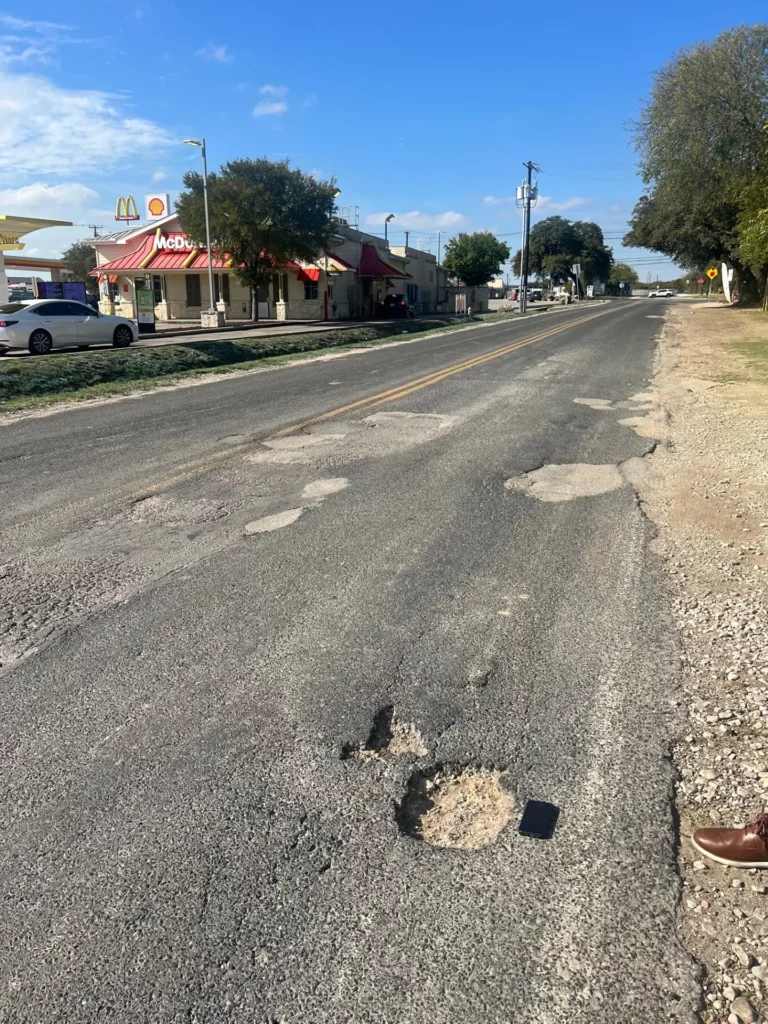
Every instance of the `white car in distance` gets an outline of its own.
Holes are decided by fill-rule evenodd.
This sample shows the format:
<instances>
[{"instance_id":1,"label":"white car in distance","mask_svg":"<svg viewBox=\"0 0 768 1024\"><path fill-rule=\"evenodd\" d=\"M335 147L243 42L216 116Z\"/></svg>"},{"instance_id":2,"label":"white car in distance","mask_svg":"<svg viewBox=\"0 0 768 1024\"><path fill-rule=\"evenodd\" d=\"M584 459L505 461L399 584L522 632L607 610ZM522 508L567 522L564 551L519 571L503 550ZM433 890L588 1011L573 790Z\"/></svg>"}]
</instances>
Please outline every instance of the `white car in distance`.
<instances>
[{"instance_id":1,"label":"white car in distance","mask_svg":"<svg viewBox=\"0 0 768 1024\"><path fill-rule=\"evenodd\" d=\"M87 347L98 344L111 344L115 347L126 347L136 340L138 333L136 325L127 318L103 314L84 304L75 301L54 299L23 303L11 303L0 305L0 354L11 348L24 348L34 355L45 355L55 348Z\"/></svg>"},{"instance_id":2,"label":"white car in distance","mask_svg":"<svg viewBox=\"0 0 768 1024\"><path fill-rule=\"evenodd\" d=\"M676 294L674 290L661 288L649 292L648 297L651 298L671 298Z\"/></svg>"}]
</instances>

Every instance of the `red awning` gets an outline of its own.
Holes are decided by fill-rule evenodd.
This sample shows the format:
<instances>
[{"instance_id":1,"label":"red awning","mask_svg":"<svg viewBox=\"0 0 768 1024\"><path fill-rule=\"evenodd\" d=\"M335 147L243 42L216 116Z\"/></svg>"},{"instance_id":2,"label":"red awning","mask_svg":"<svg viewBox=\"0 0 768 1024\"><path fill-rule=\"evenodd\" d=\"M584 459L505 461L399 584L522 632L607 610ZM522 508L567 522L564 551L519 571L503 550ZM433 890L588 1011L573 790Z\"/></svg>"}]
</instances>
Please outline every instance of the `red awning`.
<instances>
[{"instance_id":1,"label":"red awning","mask_svg":"<svg viewBox=\"0 0 768 1024\"><path fill-rule=\"evenodd\" d=\"M319 281L320 273L320 268L299 268L297 274L297 280L310 283L315 283Z\"/></svg>"},{"instance_id":2,"label":"red awning","mask_svg":"<svg viewBox=\"0 0 768 1024\"><path fill-rule=\"evenodd\" d=\"M108 279L109 283L113 283L111 284L117 283L118 279L118 275L116 274L109 274Z\"/></svg>"},{"instance_id":3,"label":"red awning","mask_svg":"<svg viewBox=\"0 0 768 1024\"><path fill-rule=\"evenodd\" d=\"M395 277L404 279L412 276L406 272L400 271L381 260L374 245L366 242L362 247L358 272L359 276L373 277L378 278Z\"/></svg>"}]
</instances>

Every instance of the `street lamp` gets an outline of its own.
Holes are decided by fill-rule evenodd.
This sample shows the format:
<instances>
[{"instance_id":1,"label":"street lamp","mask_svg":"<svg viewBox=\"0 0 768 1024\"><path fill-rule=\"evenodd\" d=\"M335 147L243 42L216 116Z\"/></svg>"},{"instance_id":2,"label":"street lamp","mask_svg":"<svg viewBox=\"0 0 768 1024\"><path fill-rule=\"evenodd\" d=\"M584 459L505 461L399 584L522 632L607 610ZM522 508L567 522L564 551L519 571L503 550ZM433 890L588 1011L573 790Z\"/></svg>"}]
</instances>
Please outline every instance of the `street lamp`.
<instances>
[{"instance_id":1,"label":"street lamp","mask_svg":"<svg viewBox=\"0 0 768 1024\"><path fill-rule=\"evenodd\" d=\"M189 139L183 140L185 144L201 148L203 179L204 210L205 214L206 240L206 244L208 259L209 299L209 308L208 312L215 312L212 261L209 215L207 175L206 148L205 138L198 140Z\"/></svg>"},{"instance_id":2,"label":"street lamp","mask_svg":"<svg viewBox=\"0 0 768 1024\"><path fill-rule=\"evenodd\" d=\"M388 223L395 219L395 215L390 213L385 219L384 225L385 229L385 242L389 241L388 240Z\"/></svg>"}]
</instances>

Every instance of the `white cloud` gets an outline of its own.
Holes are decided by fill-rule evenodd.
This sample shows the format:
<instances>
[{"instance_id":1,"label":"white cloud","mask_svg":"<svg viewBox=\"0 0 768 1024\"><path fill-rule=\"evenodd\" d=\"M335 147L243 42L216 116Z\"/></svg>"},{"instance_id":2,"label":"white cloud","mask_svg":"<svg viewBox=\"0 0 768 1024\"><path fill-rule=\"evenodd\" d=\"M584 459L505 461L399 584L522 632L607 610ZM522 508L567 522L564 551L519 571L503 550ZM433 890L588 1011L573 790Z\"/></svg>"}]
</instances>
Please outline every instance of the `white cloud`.
<instances>
[{"instance_id":1,"label":"white cloud","mask_svg":"<svg viewBox=\"0 0 768 1024\"><path fill-rule=\"evenodd\" d=\"M285 101L272 102L264 101L257 104L252 111L254 117L273 116L279 116L286 112L288 105Z\"/></svg>"},{"instance_id":2,"label":"white cloud","mask_svg":"<svg viewBox=\"0 0 768 1024\"><path fill-rule=\"evenodd\" d=\"M563 212L571 209L590 205L593 201L592 198L579 196L571 197L561 201L557 201L547 196L540 195L536 205L536 209L557 212Z\"/></svg>"},{"instance_id":3,"label":"white cloud","mask_svg":"<svg viewBox=\"0 0 768 1024\"><path fill-rule=\"evenodd\" d=\"M126 164L148 155L157 156L157 152L175 141L164 128L154 122L127 114L121 107L123 99L101 91L63 89L43 76L15 74L0 70L0 179L12 177L17 181L36 174L64 178L85 172L102 173L118 166L124 171Z\"/></svg>"},{"instance_id":4,"label":"white cloud","mask_svg":"<svg viewBox=\"0 0 768 1024\"><path fill-rule=\"evenodd\" d=\"M467 218L462 214L451 210L433 215L416 210L411 212L397 213L391 227L412 230L446 230L461 227L467 222ZM380 226L391 211L372 214L366 218L366 224Z\"/></svg>"},{"instance_id":5,"label":"white cloud","mask_svg":"<svg viewBox=\"0 0 768 1024\"><path fill-rule=\"evenodd\" d=\"M162 170L156 170L152 175L152 182L155 183L161 182L165 180L167 176L166 172Z\"/></svg>"},{"instance_id":6,"label":"white cloud","mask_svg":"<svg viewBox=\"0 0 768 1024\"><path fill-rule=\"evenodd\" d=\"M101 201L100 195L96 190L79 183L71 183L52 185L37 182L17 188L0 189L0 210L5 213L25 214L29 216L38 216L56 219L75 219L97 208Z\"/></svg>"},{"instance_id":7,"label":"white cloud","mask_svg":"<svg viewBox=\"0 0 768 1024\"><path fill-rule=\"evenodd\" d=\"M277 98L281 98L286 96L288 92L288 88L284 86L279 86L271 84L265 84L257 90L261 96L271 96Z\"/></svg>"},{"instance_id":8,"label":"white cloud","mask_svg":"<svg viewBox=\"0 0 768 1024\"><path fill-rule=\"evenodd\" d=\"M554 212L562 212L573 208L590 205L593 201L592 198L577 196L571 197L564 200L555 200L551 197L540 195L536 204L536 209ZM516 203L516 196L499 197L492 195L485 195L482 202L487 205L496 205L506 203Z\"/></svg>"},{"instance_id":9,"label":"white cloud","mask_svg":"<svg viewBox=\"0 0 768 1024\"><path fill-rule=\"evenodd\" d=\"M102 226L102 233L111 230L114 225L113 210L104 208L101 197L97 191L81 183L72 182L55 185L36 182L16 188L0 189L0 209L3 213L72 221L76 226L44 229L31 234L21 255L26 256L42 255L55 258L72 243L90 235L87 224L91 223Z\"/></svg>"},{"instance_id":10,"label":"white cloud","mask_svg":"<svg viewBox=\"0 0 768 1024\"><path fill-rule=\"evenodd\" d=\"M210 42L196 51L196 54L204 59L221 63L230 63L234 58L228 51L227 44L219 45Z\"/></svg>"},{"instance_id":11,"label":"white cloud","mask_svg":"<svg viewBox=\"0 0 768 1024\"><path fill-rule=\"evenodd\" d=\"M312 92L307 94L304 98L300 105L300 109L307 109L315 105L318 101L318 97L316 93Z\"/></svg>"},{"instance_id":12,"label":"white cloud","mask_svg":"<svg viewBox=\"0 0 768 1024\"><path fill-rule=\"evenodd\" d=\"M0 22L12 29L42 34L63 32L67 32L72 30L70 26L46 21L33 21L26 19L22 19L8 14L0 13Z\"/></svg>"},{"instance_id":13,"label":"white cloud","mask_svg":"<svg viewBox=\"0 0 768 1024\"><path fill-rule=\"evenodd\" d=\"M249 83L245 81L236 84L232 87L234 91L243 91L248 87Z\"/></svg>"}]
</instances>

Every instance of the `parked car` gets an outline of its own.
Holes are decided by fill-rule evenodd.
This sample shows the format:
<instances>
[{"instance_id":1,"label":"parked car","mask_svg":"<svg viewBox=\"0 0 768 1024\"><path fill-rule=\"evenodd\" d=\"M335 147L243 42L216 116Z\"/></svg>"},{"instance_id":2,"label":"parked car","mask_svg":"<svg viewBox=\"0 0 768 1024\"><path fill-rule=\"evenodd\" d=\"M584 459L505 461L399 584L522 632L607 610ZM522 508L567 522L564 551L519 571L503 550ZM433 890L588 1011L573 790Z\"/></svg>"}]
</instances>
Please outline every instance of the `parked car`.
<instances>
[{"instance_id":1,"label":"parked car","mask_svg":"<svg viewBox=\"0 0 768 1024\"><path fill-rule=\"evenodd\" d=\"M649 292L648 297L651 298L655 298L672 297L676 294L674 290L661 288Z\"/></svg>"},{"instance_id":2,"label":"parked car","mask_svg":"<svg viewBox=\"0 0 768 1024\"><path fill-rule=\"evenodd\" d=\"M376 315L380 318L405 318L415 316L415 309L407 300L403 294L393 294L386 296L378 302Z\"/></svg>"},{"instance_id":3,"label":"parked car","mask_svg":"<svg viewBox=\"0 0 768 1024\"><path fill-rule=\"evenodd\" d=\"M12 348L26 348L33 354L40 355L49 353L53 348L76 347L85 348L93 344L111 344L116 347L126 347L136 340L138 333L136 325L127 318L103 314L81 303L67 300L40 300L30 303L11 303L0 306L0 353Z\"/></svg>"}]
</instances>

